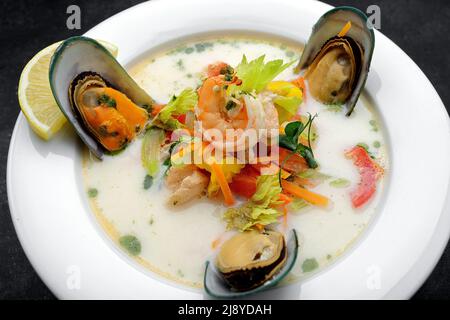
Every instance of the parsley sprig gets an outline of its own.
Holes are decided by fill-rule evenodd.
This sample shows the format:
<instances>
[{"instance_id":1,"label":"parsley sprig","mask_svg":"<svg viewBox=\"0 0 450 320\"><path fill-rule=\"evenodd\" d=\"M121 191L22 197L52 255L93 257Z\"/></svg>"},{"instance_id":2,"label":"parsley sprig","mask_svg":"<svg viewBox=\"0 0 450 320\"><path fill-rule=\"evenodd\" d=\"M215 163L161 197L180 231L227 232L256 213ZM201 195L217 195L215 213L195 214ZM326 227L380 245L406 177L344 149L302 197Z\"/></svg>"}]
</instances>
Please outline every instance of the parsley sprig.
<instances>
[{"instance_id":1,"label":"parsley sprig","mask_svg":"<svg viewBox=\"0 0 450 320\"><path fill-rule=\"evenodd\" d=\"M313 121L317 115L311 116L310 113L308 119L305 124L299 121L290 122L285 128L285 134L279 136L279 143L280 147L282 147L300 155L305 159L309 167L314 169L318 167L318 164L314 157L313 151L312 151L310 139L311 135L311 127ZM300 135L307 129L307 145L302 144L299 140Z\"/></svg>"}]
</instances>

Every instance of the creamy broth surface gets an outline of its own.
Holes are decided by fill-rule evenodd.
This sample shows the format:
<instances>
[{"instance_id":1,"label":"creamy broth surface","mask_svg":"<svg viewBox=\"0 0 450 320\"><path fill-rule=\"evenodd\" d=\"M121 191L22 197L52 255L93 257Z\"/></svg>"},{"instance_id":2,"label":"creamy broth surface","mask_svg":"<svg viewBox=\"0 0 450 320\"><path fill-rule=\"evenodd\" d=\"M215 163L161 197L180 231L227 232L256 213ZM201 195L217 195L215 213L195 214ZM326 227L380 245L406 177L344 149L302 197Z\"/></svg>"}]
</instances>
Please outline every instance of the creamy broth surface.
<instances>
[{"instance_id":1,"label":"creamy broth surface","mask_svg":"<svg viewBox=\"0 0 450 320\"><path fill-rule=\"evenodd\" d=\"M277 228L281 231L296 228L300 242L299 258L289 277L290 280L304 279L327 266L344 252L361 234L379 208L388 171L387 147L380 122L375 112L363 96L351 117L346 117L343 110L335 106L323 106L308 95L300 108L300 114L319 114L314 123L318 134L313 150L320 165L319 172L331 176L312 190L328 197L333 202L329 209L316 208L311 206L289 214L287 227L280 223ZM141 254L134 260L161 276L194 287L202 287L205 261L213 255L212 242L222 242L233 233L225 231L226 225L222 218L225 207L205 197L176 209L167 208L165 201L170 192L165 188L163 179L155 179L150 189L144 189L143 184L146 173L141 163L141 149L142 139L137 139L118 155L105 157L103 161L94 160L86 151L83 163L83 172L85 187L91 207L100 224L117 245L120 236L129 234L138 237L142 247ZM201 76L208 64L221 60L235 67L245 54L249 60L264 54L267 60L282 59L287 62L299 58L302 49L302 45L279 39L264 40L255 36L237 36L228 38L205 38L151 53L135 64L129 70L131 77L158 102L165 103L174 95L188 87L195 88L201 83ZM364 207L356 210L352 208L349 193L359 182L359 174L352 161L344 157L344 152L357 144L365 144L377 161L385 170L385 177L378 182L376 196ZM279 75L276 79L291 80L297 77L292 66ZM336 182L339 178L349 180L346 186ZM97 190L93 197L91 190Z\"/></svg>"}]
</instances>

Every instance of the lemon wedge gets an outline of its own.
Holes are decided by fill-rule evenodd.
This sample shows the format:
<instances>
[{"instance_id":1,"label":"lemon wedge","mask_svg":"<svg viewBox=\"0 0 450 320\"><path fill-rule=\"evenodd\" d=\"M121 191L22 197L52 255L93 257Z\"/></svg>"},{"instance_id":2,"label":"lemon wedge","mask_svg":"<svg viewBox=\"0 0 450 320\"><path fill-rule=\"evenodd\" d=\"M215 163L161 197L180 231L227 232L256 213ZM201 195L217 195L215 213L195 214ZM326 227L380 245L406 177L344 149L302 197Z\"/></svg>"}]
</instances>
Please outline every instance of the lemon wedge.
<instances>
[{"instance_id":1,"label":"lemon wedge","mask_svg":"<svg viewBox=\"0 0 450 320\"><path fill-rule=\"evenodd\" d=\"M50 61L53 54L61 42L57 42L45 48L36 54L26 65L21 74L18 87L18 98L21 109L34 132L40 137L46 140L51 139L55 133L59 131L66 121L66 119L60 110L53 96L50 86L48 73ZM118 49L114 44L98 40L115 58L118 53Z\"/></svg>"}]
</instances>

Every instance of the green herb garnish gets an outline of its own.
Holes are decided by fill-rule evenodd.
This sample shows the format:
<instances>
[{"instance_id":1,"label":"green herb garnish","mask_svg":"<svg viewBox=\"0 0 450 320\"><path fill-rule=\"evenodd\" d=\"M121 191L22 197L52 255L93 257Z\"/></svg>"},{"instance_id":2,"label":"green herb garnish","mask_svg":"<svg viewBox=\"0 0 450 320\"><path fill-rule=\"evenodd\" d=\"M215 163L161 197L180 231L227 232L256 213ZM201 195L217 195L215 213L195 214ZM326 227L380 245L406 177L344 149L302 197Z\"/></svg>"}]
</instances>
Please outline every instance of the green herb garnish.
<instances>
[{"instance_id":1,"label":"green herb garnish","mask_svg":"<svg viewBox=\"0 0 450 320\"><path fill-rule=\"evenodd\" d=\"M343 108L342 104L327 104L329 105L325 105L327 110L331 112L335 112L337 113L341 112Z\"/></svg>"},{"instance_id":2,"label":"green herb garnish","mask_svg":"<svg viewBox=\"0 0 450 320\"><path fill-rule=\"evenodd\" d=\"M206 49L205 48L204 44L198 43L199 44L195 44L195 48L197 51L198 52L202 52Z\"/></svg>"},{"instance_id":3,"label":"green herb garnish","mask_svg":"<svg viewBox=\"0 0 450 320\"><path fill-rule=\"evenodd\" d=\"M361 142L356 145L359 146L363 148L368 152L369 152L369 148L368 144Z\"/></svg>"},{"instance_id":4,"label":"green herb garnish","mask_svg":"<svg viewBox=\"0 0 450 320\"><path fill-rule=\"evenodd\" d=\"M116 102L115 100L111 98L107 103L106 103L108 107L116 108Z\"/></svg>"},{"instance_id":5,"label":"green herb garnish","mask_svg":"<svg viewBox=\"0 0 450 320\"><path fill-rule=\"evenodd\" d=\"M144 179L143 186L145 190L147 190L152 186L153 182L153 177L147 174Z\"/></svg>"},{"instance_id":6,"label":"green herb garnish","mask_svg":"<svg viewBox=\"0 0 450 320\"><path fill-rule=\"evenodd\" d=\"M338 179L333 180L329 182L329 185L336 188L344 188L349 186L350 185L350 181L346 179L342 178L338 178Z\"/></svg>"},{"instance_id":7,"label":"green herb garnish","mask_svg":"<svg viewBox=\"0 0 450 320\"><path fill-rule=\"evenodd\" d=\"M103 94L99 96L98 101L99 104L104 104L110 107L116 108L116 103L115 99L112 98L105 94Z\"/></svg>"},{"instance_id":8,"label":"green herb garnish","mask_svg":"<svg viewBox=\"0 0 450 320\"><path fill-rule=\"evenodd\" d=\"M144 104L142 106L148 113L152 113L153 109L153 106L152 105Z\"/></svg>"},{"instance_id":9,"label":"green herb garnish","mask_svg":"<svg viewBox=\"0 0 450 320\"><path fill-rule=\"evenodd\" d=\"M135 236L131 235L126 235L119 238L119 242L120 244L130 255L135 256L139 255L141 252L141 244L140 242Z\"/></svg>"},{"instance_id":10,"label":"green herb garnish","mask_svg":"<svg viewBox=\"0 0 450 320\"><path fill-rule=\"evenodd\" d=\"M95 188L89 188L87 192L90 199L91 198L95 198L98 194L98 190Z\"/></svg>"},{"instance_id":11,"label":"green herb garnish","mask_svg":"<svg viewBox=\"0 0 450 320\"><path fill-rule=\"evenodd\" d=\"M178 269L177 271L177 275L182 278L184 277L184 272L183 274L182 270Z\"/></svg>"},{"instance_id":12,"label":"green herb garnish","mask_svg":"<svg viewBox=\"0 0 450 320\"><path fill-rule=\"evenodd\" d=\"M100 95L98 99L98 103L101 104L105 103L109 100L109 96L105 95L107 94L104 94Z\"/></svg>"},{"instance_id":13,"label":"green herb garnish","mask_svg":"<svg viewBox=\"0 0 450 320\"><path fill-rule=\"evenodd\" d=\"M236 103L234 101L230 100L229 100L226 105L225 107L227 111L228 111L236 107Z\"/></svg>"},{"instance_id":14,"label":"green herb garnish","mask_svg":"<svg viewBox=\"0 0 450 320\"><path fill-rule=\"evenodd\" d=\"M372 159L375 159L374 153L370 152L369 145L363 142L361 142L357 144L357 146L362 147Z\"/></svg>"},{"instance_id":15,"label":"green herb garnish","mask_svg":"<svg viewBox=\"0 0 450 320\"><path fill-rule=\"evenodd\" d=\"M225 67L220 70L220 74L225 75L233 75L235 71L234 72L234 68L229 65L226 65Z\"/></svg>"},{"instance_id":16,"label":"green herb garnish","mask_svg":"<svg viewBox=\"0 0 450 320\"><path fill-rule=\"evenodd\" d=\"M312 123L316 116L309 115L308 121L304 124L300 121L290 122L285 128L285 134L279 137L279 146L292 151L302 156L306 161L309 167L313 169L319 167L316 161L312 150L310 141L311 137L311 127ZM305 145L299 142L299 138L303 131L307 130L307 135L308 145Z\"/></svg>"},{"instance_id":17,"label":"green herb garnish","mask_svg":"<svg viewBox=\"0 0 450 320\"><path fill-rule=\"evenodd\" d=\"M310 179L315 180L322 182L332 177L331 176L320 172L316 170L310 169L306 169L308 170L303 171L298 174L298 177L306 179Z\"/></svg>"},{"instance_id":18,"label":"green herb garnish","mask_svg":"<svg viewBox=\"0 0 450 320\"><path fill-rule=\"evenodd\" d=\"M172 166L173 165L171 160L171 156L173 151L176 146L182 142L181 137L179 140L172 142L172 143L169 148L168 152L169 154L168 158L164 160L163 165L167 167L166 171L165 171L164 175L166 175L168 171Z\"/></svg>"},{"instance_id":19,"label":"green herb garnish","mask_svg":"<svg viewBox=\"0 0 450 320\"><path fill-rule=\"evenodd\" d=\"M184 70L184 65L183 60L179 59L176 64L177 64L177 65L180 70Z\"/></svg>"},{"instance_id":20,"label":"green herb garnish","mask_svg":"<svg viewBox=\"0 0 450 320\"><path fill-rule=\"evenodd\" d=\"M285 53L287 57L293 57L295 53L292 51L286 51Z\"/></svg>"},{"instance_id":21,"label":"green herb garnish","mask_svg":"<svg viewBox=\"0 0 450 320\"><path fill-rule=\"evenodd\" d=\"M289 209L290 209L295 212L294 213L306 208L310 206L310 204L303 199L298 198L294 198L292 202L289 205Z\"/></svg>"},{"instance_id":22,"label":"green herb garnish","mask_svg":"<svg viewBox=\"0 0 450 320\"><path fill-rule=\"evenodd\" d=\"M372 131L377 132L378 130L378 128L377 121L373 119L369 121L369 123L371 126L372 127Z\"/></svg>"},{"instance_id":23,"label":"green herb garnish","mask_svg":"<svg viewBox=\"0 0 450 320\"><path fill-rule=\"evenodd\" d=\"M303 262L302 267L302 271L306 273L306 272L310 272L318 268L320 266L315 258L310 258L312 259L307 259Z\"/></svg>"}]
</instances>

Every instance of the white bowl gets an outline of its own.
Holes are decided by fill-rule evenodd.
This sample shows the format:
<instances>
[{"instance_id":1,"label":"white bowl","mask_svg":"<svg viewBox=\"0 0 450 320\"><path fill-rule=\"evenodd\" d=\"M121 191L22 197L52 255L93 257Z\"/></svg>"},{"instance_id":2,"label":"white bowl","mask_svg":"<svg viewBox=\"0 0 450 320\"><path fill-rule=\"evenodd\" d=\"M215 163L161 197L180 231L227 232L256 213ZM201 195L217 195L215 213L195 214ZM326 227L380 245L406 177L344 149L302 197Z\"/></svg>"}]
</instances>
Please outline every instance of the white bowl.
<instances>
[{"instance_id":1,"label":"white bowl","mask_svg":"<svg viewBox=\"0 0 450 320\"><path fill-rule=\"evenodd\" d=\"M303 283L290 286L267 292L264 297L302 299L334 298L349 299L409 298L420 286L434 267L448 240L450 229L449 179L450 175L450 133L449 118L437 93L422 72L408 56L392 42L380 33L376 31L376 45L366 90L379 108L390 145L390 167L387 195L378 216L357 244L332 266ZM21 113L17 121L11 141L8 159L7 180L9 203L15 227L28 258L42 279L57 297L68 299L196 299L204 297L202 292L175 285L129 262L104 234L90 213L81 182L81 156L79 143L68 125L53 141L45 142L34 135ZM153 47L193 34L229 30L247 30L269 33L303 41L309 36L313 24L330 6L314 1L274 0L237 0L219 1L197 0L167 0L144 3L117 14L90 30L86 35L116 43L120 49L118 60L125 65Z\"/></svg>"}]
</instances>

